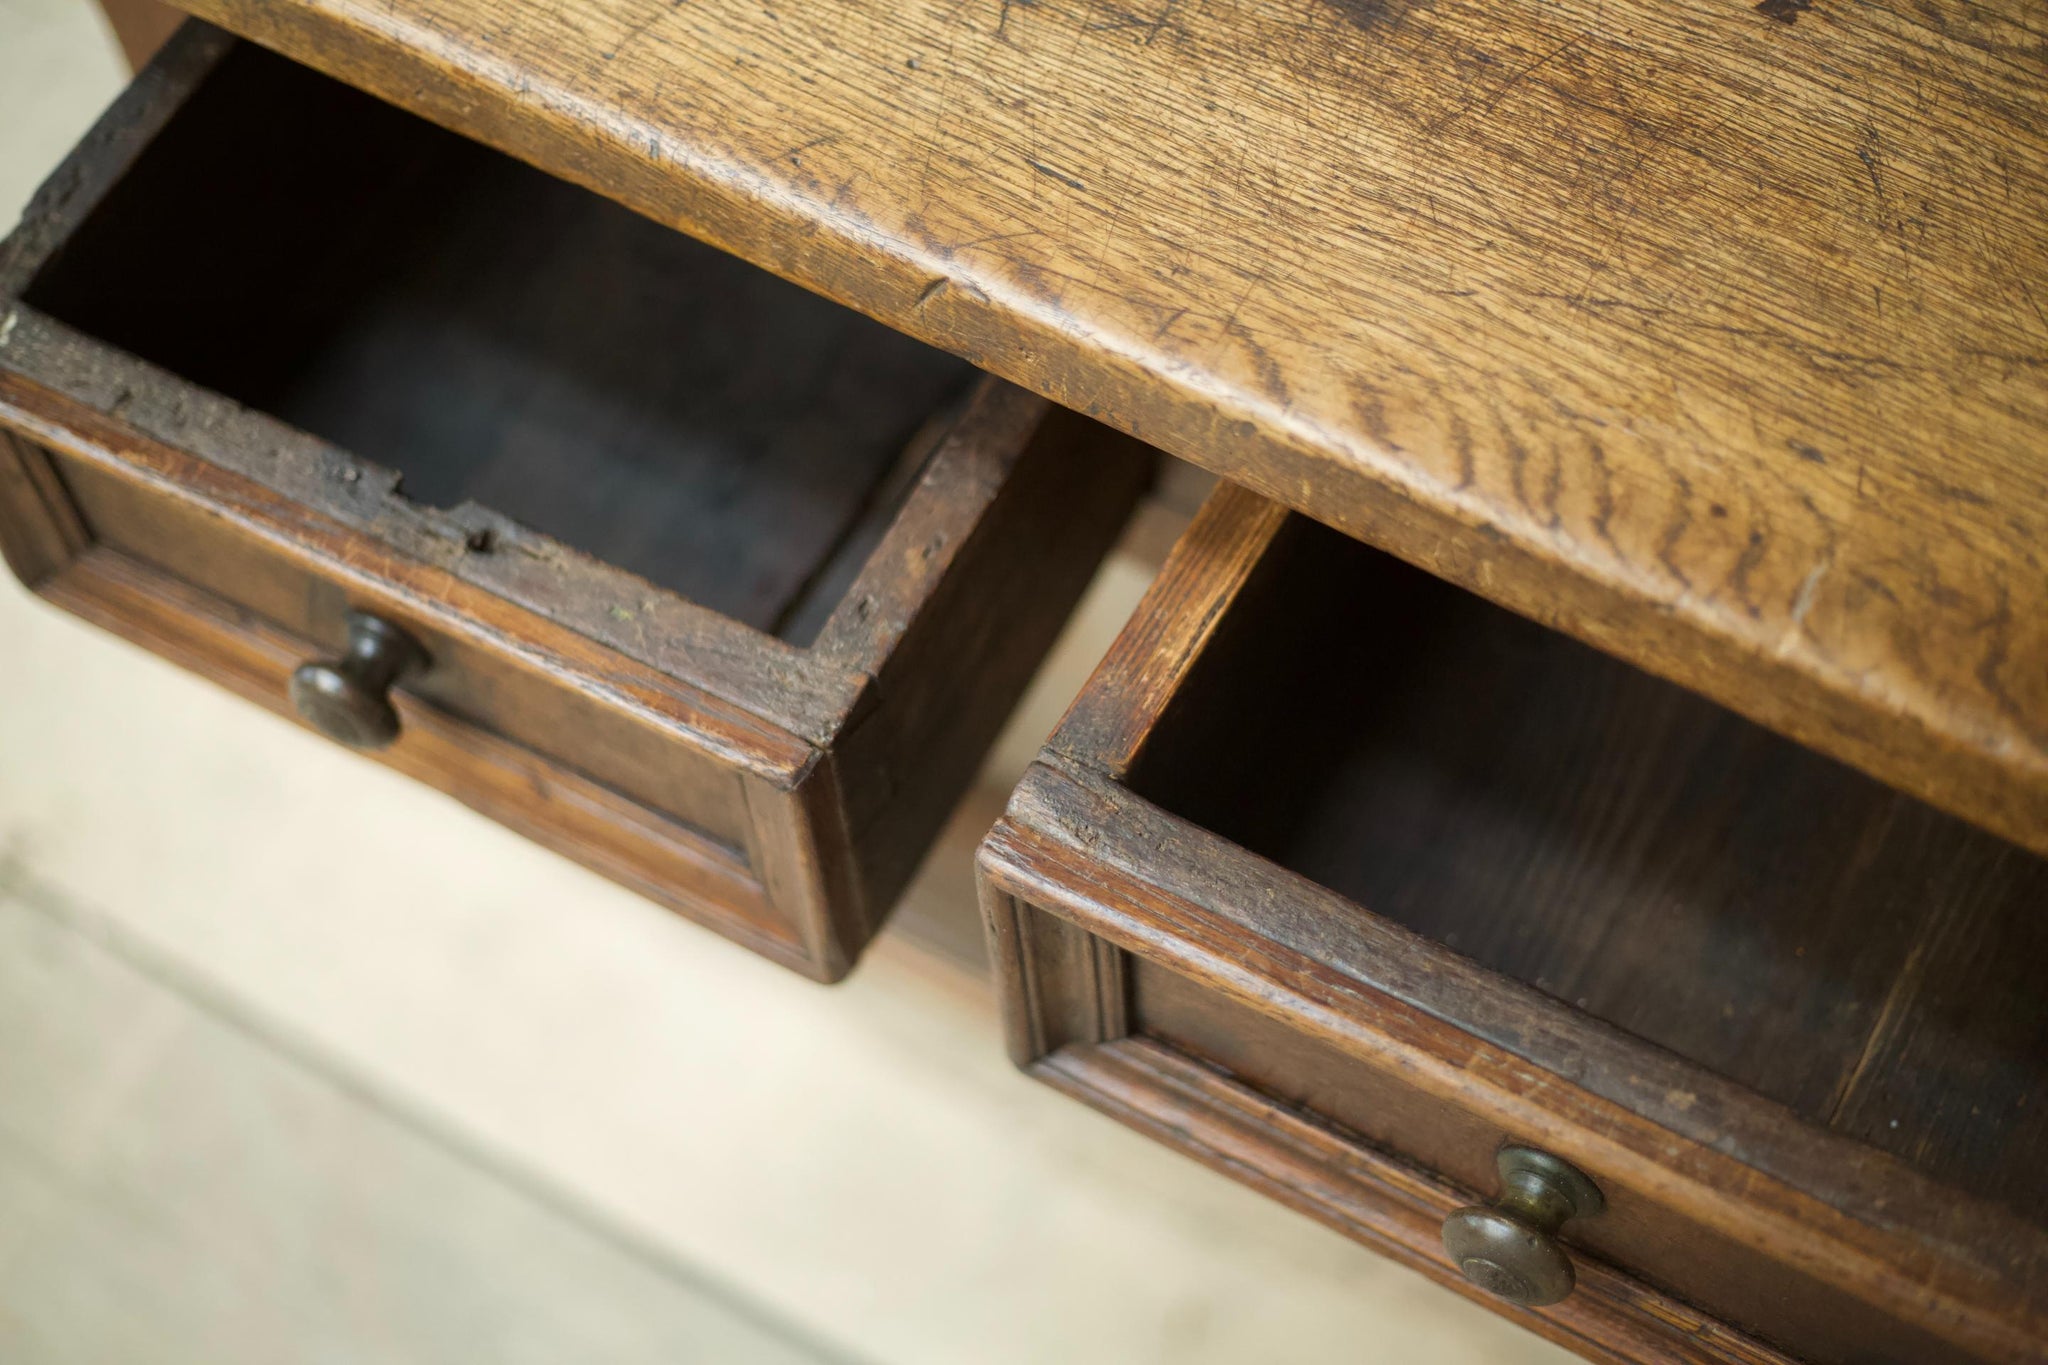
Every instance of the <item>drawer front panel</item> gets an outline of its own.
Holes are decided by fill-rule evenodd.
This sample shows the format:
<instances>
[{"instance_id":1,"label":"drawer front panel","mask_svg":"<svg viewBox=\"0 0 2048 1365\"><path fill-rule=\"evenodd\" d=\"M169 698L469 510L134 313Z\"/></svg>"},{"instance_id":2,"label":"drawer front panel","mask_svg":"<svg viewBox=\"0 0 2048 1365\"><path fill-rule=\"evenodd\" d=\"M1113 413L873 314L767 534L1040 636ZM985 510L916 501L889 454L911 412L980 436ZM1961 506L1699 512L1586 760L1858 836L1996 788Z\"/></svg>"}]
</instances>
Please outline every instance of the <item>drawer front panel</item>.
<instances>
[{"instance_id":1,"label":"drawer front panel","mask_svg":"<svg viewBox=\"0 0 2048 1365\"><path fill-rule=\"evenodd\" d=\"M738 774L673 739L664 740L619 715L410 617L392 617L425 645L432 664L404 689L494 734L516 741L680 821L732 851L745 850L747 834L744 796ZM309 659L333 652L345 635L344 616L352 606L391 612L277 552L209 510L85 462L60 456L55 464L93 539L254 613L309 643Z\"/></svg>"},{"instance_id":2,"label":"drawer front panel","mask_svg":"<svg viewBox=\"0 0 2048 1365\"><path fill-rule=\"evenodd\" d=\"M378 762L453 797L511 829L657 901L713 927L767 957L802 968L805 949L744 864L682 826L526 749L401 694L394 699L403 724L399 740L376 754ZM40 589L51 602L277 714L292 715L286 694L291 673L307 655L307 644L248 613L104 546L91 546L74 556L61 572L40 582Z\"/></svg>"},{"instance_id":3,"label":"drawer front panel","mask_svg":"<svg viewBox=\"0 0 2048 1365\"><path fill-rule=\"evenodd\" d=\"M1405 1080L1145 959L1129 957L1130 1031L1166 1045L1352 1139L1417 1164L1468 1192L1469 1202L1482 1203L1496 1192L1495 1154L1505 1143L1530 1138L1472 1110L1431 1096ZM1722 1321L1800 1348L1808 1358L1900 1365L1971 1359L1909 1325L1879 1314L1788 1264L1735 1242L1649 1190L1626 1185L1603 1171L1592 1171L1607 1204L1599 1217L1572 1223L1568 1236L1575 1251L1619 1267Z\"/></svg>"},{"instance_id":4,"label":"drawer front panel","mask_svg":"<svg viewBox=\"0 0 2048 1365\"><path fill-rule=\"evenodd\" d=\"M50 601L274 712L298 720L288 693L295 668L336 651L308 634L341 619L343 591L275 546L233 531L224 512L0 429L0 536L16 574ZM798 856L784 831L750 832L754 857L583 772L448 706L443 699L490 695L492 678L520 678L520 669L428 626L374 589L355 596L427 642L442 686L393 692L400 733L373 757L598 872L702 923L778 962L817 975L820 948L773 888L786 875L776 862ZM716 818L778 812L787 800L756 794L760 781L714 767L730 783L731 811L710 807ZM527 683L539 707L557 706L562 725L575 726L583 698ZM647 739L634 736L622 752L645 753Z\"/></svg>"},{"instance_id":5,"label":"drawer front panel","mask_svg":"<svg viewBox=\"0 0 2048 1365\"><path fill-rule=\"evenodd\" d=\"M1418 1267L1598 1359L1706 1361L1798 1359L1846 1365L2035 1360L2039 1350L2025 1297L2026 1269L1987 1273L1984 1260L2027 1255L2029 1230L1963 1201L1930 1213L1926 1184L1839 1139L1798 1133L1779 1111L1671 1057L1576 1022L1504 982L1491 991L1483 973L1394 933L1367 948L1330 929L1343 907L1306 898L1281 913L1321 940L1329 964L1241 924L1275 908L1272 892L1237 880L1214 839L1124 797L1036 767L982 850L984 897L1014 1056L1035 1072L1151 1132L1138 1112L1169 1097L1096 1093L1089 1055L1143 1041L1210 1073L1233 1097L1214 1114L1267 1113L1272 1126L1244 1152L1213 1153L1172 1122L1158 1135L1270 1192L1357 1236L1351 1201L1335 1192L1353 1165L1388 1161L1477 1201L1498 1193L1493 1156L1506 1141L1559 1153L1599 1182L1609 1208L1565 1234L1582 1262L1581 1288L1553 1309L1521 1310L1471 1290L1439 1248L1426 1248ZM1812 1192L1839 1198L1893 1191L1902 1225L1852 1223ZM1227 905L1191 900L1193 868L1208 865ZM1369 949L1386 952L1377 986L1353 973ZM1465 1001L1479 1034L1445 1020L1444 1001ZM1607 1356L1598 1343L1647 1332L1653 1342ZM1315 1168L1299 1163L1303 1124L1320 1134ZM1484 1035L1517 1036L1521 1049L1568 1064L1536 1063ZM1432 1013L1400 997L1440 990ZM1696 1327L1673 1334L1656 1325L1690 1318ZM1669 1126L1658 1102L1690 1111Z\"/></svg>"}]
</instances>

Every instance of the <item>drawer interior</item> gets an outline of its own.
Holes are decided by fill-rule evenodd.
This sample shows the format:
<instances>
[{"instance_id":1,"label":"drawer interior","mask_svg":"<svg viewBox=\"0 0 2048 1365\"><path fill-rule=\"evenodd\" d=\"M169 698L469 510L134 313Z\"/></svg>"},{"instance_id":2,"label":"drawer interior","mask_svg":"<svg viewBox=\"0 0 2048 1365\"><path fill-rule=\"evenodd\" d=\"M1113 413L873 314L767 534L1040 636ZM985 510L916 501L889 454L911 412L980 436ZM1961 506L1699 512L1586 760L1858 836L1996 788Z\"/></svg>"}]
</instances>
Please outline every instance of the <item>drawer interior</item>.
<instances>
[{"instance_id":1,"label":"drawer interior","mask_svg":"<svg viewBox=\"0 0 2048 1365\"><path fill-rule=\"evenodd\" d=\"M1805 1118L1888 1150L1941 1179L2047 1222L2048 996L2034 979L2048 955L2048 864L1705 701L1298 517L1283 528L1154 727L1126 780L1139 795L1329 888L1361 907L1784 1104Z\"/></svg>"},{"instance_id":2,"label":"drawer interior","mask_svg":"<svg viewBox=\"0 0 2048 1365\"><path fill-rule=\"evenodd\" d=\"M399 473L406 498L440 509L475 503L758 629L805 645L880 535L915 470L920 436L973 379L972 367L591 194L252 46L228 55L26 290L25 301L67 324Z\"/></svg>"}]
</instances>

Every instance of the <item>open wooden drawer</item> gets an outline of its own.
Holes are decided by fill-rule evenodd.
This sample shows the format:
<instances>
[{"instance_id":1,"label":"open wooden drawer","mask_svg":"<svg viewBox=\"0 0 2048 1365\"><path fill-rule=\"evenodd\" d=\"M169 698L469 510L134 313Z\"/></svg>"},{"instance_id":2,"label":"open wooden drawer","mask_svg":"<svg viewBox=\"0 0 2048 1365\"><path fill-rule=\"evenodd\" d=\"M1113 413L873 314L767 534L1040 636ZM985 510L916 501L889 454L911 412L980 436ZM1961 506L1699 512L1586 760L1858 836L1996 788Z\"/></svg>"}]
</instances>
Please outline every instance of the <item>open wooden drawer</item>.
<instances>
[{"instance_id":1,"label":"open wooden drawer","mask_svg":"<svg viewBox=\"0 0 2048 1365\"><path fill-rule=\"evenodd\" d=\"M776 959L823 979L842 975L889 907L1128 512L1148 464L1142 447L625 210L265 52L193 24L137 82L44 188L0 256L0 542L17 574L50 598L279 710L298 708L325 729Z\"/></svg>"},{"instance_id":2,"label":"open wooden drawer","mask_svg":"<svg viewBox=\"0 0 2048 1365\"><path fill-rule=\"evenodd\" d=\"M2048 864L1657 680L1239 490L1224 488L1208 503L982 848L982 891L1014 1056L1039 1077L1600 1360L2022 1361L2048 1357L2048 927ZM1591 1179L1599 1198L1566 1188L1571 1175L1514 1149L1532 1149ZM1553 1303L1526 1308L1459 1277L1460 1264L1504 1295Z\"/></svg>"}]
</instances>

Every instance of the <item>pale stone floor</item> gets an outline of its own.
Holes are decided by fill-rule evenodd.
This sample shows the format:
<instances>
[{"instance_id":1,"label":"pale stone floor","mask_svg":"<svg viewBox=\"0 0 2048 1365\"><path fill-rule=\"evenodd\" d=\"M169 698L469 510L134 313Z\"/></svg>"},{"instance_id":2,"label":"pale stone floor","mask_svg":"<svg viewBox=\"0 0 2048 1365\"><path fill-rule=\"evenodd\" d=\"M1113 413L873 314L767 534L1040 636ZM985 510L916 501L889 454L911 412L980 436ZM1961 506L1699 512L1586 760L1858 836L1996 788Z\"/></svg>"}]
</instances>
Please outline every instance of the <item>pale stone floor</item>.
<instances>
[{"instance_id":1,"label":"pale stone floor","mask_svg":"<svg viewBox=\"0 0 2048 1365\"><path fill-rule=\"evenodd\" d=\"M7 580L0 588L0 1360L13 1365L203 1362L1337 1362L1515 1365L1564 1357L1443 1290L1027 1081L1008 1067L982 989L887 940L846 986L827 991L752 958L429 793L46 607ZM0 0L0 214L8 217L118 86L119 67L85 0ZM970 896L969 852L1006 789L1143 587L1141 570L1113 564L913 894Z\"/></svg>"}]
</instances>

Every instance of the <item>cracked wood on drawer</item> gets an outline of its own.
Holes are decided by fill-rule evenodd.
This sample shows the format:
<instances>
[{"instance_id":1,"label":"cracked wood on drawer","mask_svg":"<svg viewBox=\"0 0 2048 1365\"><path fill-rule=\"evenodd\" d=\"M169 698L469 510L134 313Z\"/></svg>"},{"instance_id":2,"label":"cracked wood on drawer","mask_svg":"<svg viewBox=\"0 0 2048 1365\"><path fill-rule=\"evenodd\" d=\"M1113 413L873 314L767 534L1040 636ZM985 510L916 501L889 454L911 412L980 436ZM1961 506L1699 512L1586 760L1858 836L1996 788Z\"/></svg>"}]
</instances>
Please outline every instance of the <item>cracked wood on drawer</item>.
<instances>
[{"instance_id":1,"label":"cracked wood on drawer","mask_svg":"<svg viewBox=\"0 0 2048 1365\"><path fill-rule=\"evenodd\" d=\"M598 190L1362 537L2035 848L2048 845L2048 121L2039 17L2021 0L1952 9L1898 0L1501 0L922 0L765 6L756 0L184 0L189 9Z\"/></svg>"}]
</instances>

